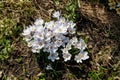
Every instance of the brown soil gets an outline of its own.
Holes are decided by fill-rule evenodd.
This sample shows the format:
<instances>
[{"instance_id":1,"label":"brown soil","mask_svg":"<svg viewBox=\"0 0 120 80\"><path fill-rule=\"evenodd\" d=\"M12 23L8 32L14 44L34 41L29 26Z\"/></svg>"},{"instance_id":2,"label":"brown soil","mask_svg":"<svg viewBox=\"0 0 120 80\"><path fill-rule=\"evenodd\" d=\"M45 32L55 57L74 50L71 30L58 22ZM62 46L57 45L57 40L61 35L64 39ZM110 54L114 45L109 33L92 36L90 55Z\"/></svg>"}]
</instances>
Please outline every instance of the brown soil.
<instances>
[{"instance_id":1,"label":"brown soil","mask_svg":"<svg viewBox=\"0 0 120 80\"><path fill-rule=\"evenodd\" d=\"M77 23L77 24L79 31L83 34L81 35L84 39L85 37L83 36L89 36L88 41L88 46L90 50L89 54L91 57L88 62L84 62L88 64L84 64L82 65L86 68L83 68L87 71L83 71L83 75L79 76L78 74L77 77L78 79L82 76L84 80L89 80L91 79L87 78L89 76L83 76L86 75L87 75L88 72L92 70L99 70L99 66L103 66L109 69L110 69L113 67L111 66L115 64L114 58L115 60L116 56L120 58L120 50L119 52L120 46L120 16L112 12L110 12L106 9L104 5L96 3L92 3L80 0L81 6L77 11L81 16L81 17ZM13 75L16 77L23 78L23 79L25 78L33 80L36 79L33 77L35 77L43 70L40 70L39 65L37 62L35 55L30 51L27 46L25 46L22 42L16 41L13 46L15 46L14 52L12 54L8 60L4 62L5 61L0 61L0 63L3 67L0 68L1 69L4 71L4 74ZM67 0L63 0L65 1L61 2L61 5L54 5L52 0L34 0L33 3L36 4L36 8L40 9L41 15L41 16L47 20L51 19L51 14L54 10L55 9L64 9L65 5L62 5L62 3L67 3ZM79 65L69 66L69 62L68 64L68 68L69 70L64 72L62 79L64 80L77 80L76 78L72 78L72 79L69 77L70 74L73 70L73 74L77 74L75 73L74 72ZM108 76L112 76L111 75L107 73L111 72L108 70L104 73ZM18 58L19 58L22 57L22 60L19 61ZM49 79L47 80L51 80L53 79ZM86 65L89 64L89 66Z\"/></svg>"}]
</instances>

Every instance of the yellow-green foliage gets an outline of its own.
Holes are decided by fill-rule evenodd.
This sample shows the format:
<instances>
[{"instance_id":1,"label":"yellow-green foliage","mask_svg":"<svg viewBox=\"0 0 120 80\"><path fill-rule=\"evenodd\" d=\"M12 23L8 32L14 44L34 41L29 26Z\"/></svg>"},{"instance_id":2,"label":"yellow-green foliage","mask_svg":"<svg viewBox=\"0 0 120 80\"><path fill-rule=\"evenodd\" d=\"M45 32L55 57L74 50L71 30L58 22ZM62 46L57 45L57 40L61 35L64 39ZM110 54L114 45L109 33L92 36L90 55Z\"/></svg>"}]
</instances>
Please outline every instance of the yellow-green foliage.
<instances>
[{"instance_id":1,"label":"yellow-green foliage","mask_svg":"<svg viewBox=\"0 0 120 80\"><path fill-rule=\"evenodd\" d=\"M4 20L0 20L0 59L4 60L4 59L8 58L9 55L12 51L12 44L11 46L12 41L13 31L12 32L13 29L12 28L15 24L13 20L7 19L2 19Z\"/></svg>"},{"instance_id":2,"label":"yellow-green foliage","mask_svg":"<svg viewBox=\"0 0 120 80\"><path fill-rule=\"evenodd\" d=\"M26 24L30 24L32 20L30 20L34 18L32 17L35 16L37 12L37 10L36 10L34 5L31 1L27 1L27 3L25 0L21 2L12 2L12 0L2 0L4 1L0 1L0 60L4 60L7 59L14 49L15 46L13 46L15 42L15 41L19 36L20 38L20 34L23 30L23 26Z\"/></svg>"}]
</instances>

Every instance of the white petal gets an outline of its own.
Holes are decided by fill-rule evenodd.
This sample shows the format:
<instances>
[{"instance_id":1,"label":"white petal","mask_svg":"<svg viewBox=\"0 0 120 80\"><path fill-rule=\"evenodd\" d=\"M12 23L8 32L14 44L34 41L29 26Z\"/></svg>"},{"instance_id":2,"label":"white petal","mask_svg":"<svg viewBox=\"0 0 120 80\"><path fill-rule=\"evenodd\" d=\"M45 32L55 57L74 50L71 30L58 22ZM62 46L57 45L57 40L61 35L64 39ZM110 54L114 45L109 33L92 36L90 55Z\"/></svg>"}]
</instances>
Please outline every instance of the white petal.
<instances>
[{"instance_id":1,"label":"white petal","mask_svg":"<svg viewBox=\"0 0 120 80\"><path fill-rule=\"evenodd\" d=\"M59 13L61 12L57 11L53 13L53 18L59 18L61 14Z\"/></svg>"},{"instance_id":2,"label":"white petal","mask_svg":"<svg viewBox=\"0 0 120 80\"><path fill-rule=\"evenodd\" d=\"M36 25L43 25L44 22L43 19L40 18L38 19L33 23Z\"/></svg>"}]
</instances>

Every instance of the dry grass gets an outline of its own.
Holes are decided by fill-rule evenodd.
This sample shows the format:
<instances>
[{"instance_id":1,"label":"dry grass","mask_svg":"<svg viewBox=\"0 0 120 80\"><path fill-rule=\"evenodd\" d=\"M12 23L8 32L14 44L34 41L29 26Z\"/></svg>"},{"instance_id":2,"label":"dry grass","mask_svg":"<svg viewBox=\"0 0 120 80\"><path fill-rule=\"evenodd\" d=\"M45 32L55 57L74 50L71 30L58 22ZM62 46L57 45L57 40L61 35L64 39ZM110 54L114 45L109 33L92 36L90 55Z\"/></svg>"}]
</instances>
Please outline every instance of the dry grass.
<instances>
[{"instance_id":1,"label":"dry grass","mask_svg":"<svg viewBox=\"0 0 120 80\"><path fill-rule=\"evenodd\" d=\"M113 79L118 80L120 79L120 62L119 58L120 58L119 52L120 54L119 48L120 50L120 38L119 34L120 30L119 25L120 25L118 21L113 21L113 24L109 23L112 19L108 18L108 16L95 16L94 12L91 12L94 8L98 10L96 13L100 11L99 15L108 15L109 12L110 14L114 16L115 19L119 19L119 16L117 16L113 13L107 11L105 12L103 5L99 8L99 6L97 7L92 6L91 8L90 4L87 8L86 3L82 3L86 5L82 5L81 9L79 8L76 9L73 16L79 15L75 21L77 23L78 37L82 37L83 38L87 41L88 45L88 49L90 57L90 59L89 59L82 64L77 64L73 62L64 63L60 61L51 64L58 67L56 67L56 71L54 72L45 71L45 65L44 60L42 61L43 58L40 55L39 57L32 53L28 47L27 47L25 42L22 39L21 33L23 29L27 26L34 23L32 22L39 17L41 17L45 20L48 21L51 19L51 15L53 11L57 10L61 10L63 13L68 15L66 8L67 7L71 4L74 4L67 0L61 1L61 2L58 0L58 2L54 0L41 0L25 1L21 2L18 0L14 0L17 2L14 2L11 0L4 1L6 0L0 2L0 21L6 20L10 20L14 22L10 27L9 25L10 29L9 30L13 32L11 38L11 35L7 35L9 36L4 38L7 40L11 40L10 45L11 45L13 49L12 53L10 53L8 58L2 61L1 59L0 64L0 78L3 79L12 78L12 80L16 79L19 80L23 79L24 80L26 79L31 80L39 80L39 78L45 80L43 79L51 80L55 79L62 80L115 80ZM107 23L111 25L115 25L113 26L109 26L105 24ZM3 33L1 39L5 34L5 32L0 32ZM75 19L71 16L67 18L73 19ZM107 14L103 14L107 12L108 12ZM96 22L99 20L99 23ZM6 22L4 21L4 23L8 23ZM102 9L102 14L101 12Z\"/></svg>"}]
</instances>

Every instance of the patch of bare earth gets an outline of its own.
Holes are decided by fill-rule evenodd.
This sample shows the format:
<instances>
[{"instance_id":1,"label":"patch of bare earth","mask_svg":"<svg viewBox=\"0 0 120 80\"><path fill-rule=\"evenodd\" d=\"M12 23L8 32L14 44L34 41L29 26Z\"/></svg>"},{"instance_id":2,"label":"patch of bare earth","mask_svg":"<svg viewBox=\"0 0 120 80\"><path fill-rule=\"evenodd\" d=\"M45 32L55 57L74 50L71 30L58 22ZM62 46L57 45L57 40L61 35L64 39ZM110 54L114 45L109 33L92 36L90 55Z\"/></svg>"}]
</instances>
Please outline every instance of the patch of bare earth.
<instances>
[{"instance_id":1,"label":"patch of bare earth","mask_svg":"<svg viewBox=\"0 0 120 80\"><path fill-rule=\"evenodd\" d=\"M4 74L5 74L11 77L12 74L13 76L18 78L18 79L22 78L20 79L34 79L34 76L35 78L37 74L40 73L41 70L40 69L36 60L36 58L34 54L30 51L30 49L21 42L15 42L13 46L14 46L14 50L11 56L6 61L1 64L3 64L2 67L3 71L4 69Z\"/></svg>"},{"instance_id":2,"label":"patch of bare earth","mask_svg":"<svg viewBox=\"0 0 120 80\"><path fill-rule=\"evenodd\" d=\"M80 15L82 15L82 19L80 23L78 23L79 29L86 35L90 37L88 42L88 46L91 51L90 50L92 60L91 63L91 70L99 70L99 66L101 66L107 69L105 72L106 77L105 75L104 77L108 78L108 77L112 76L112 71L114 65L119 64L119 60L115 57L120 58L120 35L119 37L120 31L120 16L112 12L108 12L104 5L96 3L92 3L84 1L80 1L81 5L81 7L78 11L80 12ZM120 74L119 74L115 76L119 76L120 79ZM120 72L120 68L119 67L118 72ZM109 74L110 72L111 74Z\"/></svg>"}]
</instances>

